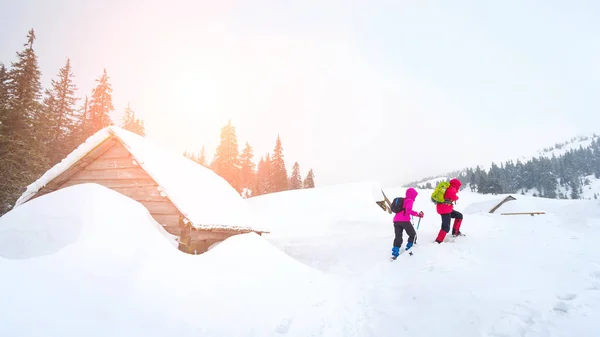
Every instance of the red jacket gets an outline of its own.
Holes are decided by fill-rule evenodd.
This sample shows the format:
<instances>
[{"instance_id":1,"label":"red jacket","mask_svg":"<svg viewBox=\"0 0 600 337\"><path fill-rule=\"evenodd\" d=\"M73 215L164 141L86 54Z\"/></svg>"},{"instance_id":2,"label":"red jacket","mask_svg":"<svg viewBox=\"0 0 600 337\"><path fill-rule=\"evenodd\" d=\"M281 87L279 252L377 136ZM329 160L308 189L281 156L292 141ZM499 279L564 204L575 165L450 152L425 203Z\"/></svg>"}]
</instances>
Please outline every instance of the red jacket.
<instances>
[{"instance_id":1,"label":"red jacket","mask_svg":"<svg viewBox=\"0 0 600 337\"><path fill-rule=\"evenodd\" d=\"M447 214L453 212L453 203L457 201L460 198L456 195L462 184L458 179L454 178L449 181L450 185L447 189L444 195L444 199L452 202L448 203L438 204L436 207L437 213L441 215L442 214Z\"/></svg>"}]
</instances>

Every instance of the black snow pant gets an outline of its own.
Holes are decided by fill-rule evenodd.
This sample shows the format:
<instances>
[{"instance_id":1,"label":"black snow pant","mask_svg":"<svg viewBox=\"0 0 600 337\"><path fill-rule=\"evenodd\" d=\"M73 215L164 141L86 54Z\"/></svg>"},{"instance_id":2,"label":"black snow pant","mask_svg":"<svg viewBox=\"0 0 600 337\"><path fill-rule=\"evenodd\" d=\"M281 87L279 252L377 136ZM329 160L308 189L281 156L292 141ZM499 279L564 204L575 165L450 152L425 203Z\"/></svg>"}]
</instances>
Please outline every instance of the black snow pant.
<instances>
[{"instance_id":1,"label":"black snow pant","mask_svg":"<svg viewBox=\"0 0 600 337\"><path fill-rule=\"evenodd\" d=\"M403 231L405 230L408 236L408 242L415 244L416 238L416 230L411 222L394 222L395 237L393 244L394 247L401 247L403 240L402 235L403 237Z\"/></svg>"},{"instance_id":2,"label":"black snow pant","mask_svg":"<svg viewBox=\"0 0 600 337\"><path fill-rule=\"evenodd\" d=\"M447 214L443 214L441 215L442 221L442 228L446 233L450 232L451 218L463 220L463 216L462 213L458 212L459 211L452 210L452 212Z\"/></svg>"}]
</instances>

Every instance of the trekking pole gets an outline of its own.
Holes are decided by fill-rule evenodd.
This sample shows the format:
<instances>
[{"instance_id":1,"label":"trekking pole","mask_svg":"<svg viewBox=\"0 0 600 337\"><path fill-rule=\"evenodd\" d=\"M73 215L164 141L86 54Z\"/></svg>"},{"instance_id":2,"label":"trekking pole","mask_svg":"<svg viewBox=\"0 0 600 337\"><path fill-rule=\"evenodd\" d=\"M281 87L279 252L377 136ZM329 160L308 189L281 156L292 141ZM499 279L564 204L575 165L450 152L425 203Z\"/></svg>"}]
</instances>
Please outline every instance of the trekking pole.
<instances>
[{"instance_id":1,"label":"trekking pole","mask_svg":"<svg viewBox=\"0 0 600 337\"><path fill-rule=\"evenodd\" d=\"M416 227L417 231L420 225L421 219L421 218L419 218L417 228Z\"/></svg>"}]
</instances>

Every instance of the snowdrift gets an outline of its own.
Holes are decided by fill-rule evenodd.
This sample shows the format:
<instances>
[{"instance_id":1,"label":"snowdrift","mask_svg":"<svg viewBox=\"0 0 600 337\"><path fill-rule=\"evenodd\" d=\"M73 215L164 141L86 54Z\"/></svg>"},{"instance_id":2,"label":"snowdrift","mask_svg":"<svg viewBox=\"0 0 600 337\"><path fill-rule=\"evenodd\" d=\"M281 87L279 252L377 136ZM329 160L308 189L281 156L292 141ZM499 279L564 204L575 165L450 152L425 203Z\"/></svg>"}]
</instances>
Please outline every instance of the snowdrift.
<instances>
[{"instance_id":1,"label":"snowdrift","mask_svg":"<svg viewBox=\"0 0 600 337\"><path fill-rule=\"evenodd\" d=\"M287 191L254 197L246 199L253 210L258 222L263 226L268 228L274 236L305 235L326 235L337 232L354 223L366 223L370 224L389 220L390 215L375 203L384 199L379 183L374 182L356 183Z\"/></svg>"},{"instance_id":2,"label":"snowdrift","mask_svg":"<svg viewBox=\"0 0 600 337\"><path fill-rule=\"evenodd\" d=\"M106 257L115 254L114 259L124 258L126 255L139 253L150 254L171 249L176 239L161 228L152 218L146 209L139 203L118 193L97 184L81 184L57 191L49 195L37 198L14 209L0 218L0 257L15 259L33 258L53 254L65 249L65 254L76 255L75 251L79 248L86 247L82 252L81 248L76 254L101 254ZM111 247L118 247L118 249L108 249Z\"/></svg>"},{"instance_id":3,"label":"snowdrift","mask_svg":"<svg viewBox=\"0 0 600 337\"><path fill-rule=\"evenodd\" d=\"M172 239L152 218L142 205L116 192L95 184L83 184L66 188L40 197L12 210L0 219L0 269L4 275L0 281L0 316L3 322L0 326L0 336L222 336L226 335L267 336L286 333L297 336L308 336L324 328L317 323L319 317L336 308L338 286L326 275L293 259L254 233L235 236L224 241L206 254L196 256L183 253L173 247Z\"/></svg>"},{"instance_id":4,"label":"snowdrift","mask_svg":"<svg viewBox=\"0 0 600 337\"><path fill-rule=\"evenodd\" d=\"M0 280L0 336L350 336L371 337L403 335L412 336L595 336L599 330L600 298L600 206L596 201L558 200L518 196L491 215L487 211L506 196L480 195L462 190L457 208L465 214L464 237L449 240L440 245L432 242L441 224L426 190L420 190L415 209L425 210L413 256L403 255L391 264L388 259L393 241L392 216L376 206L373 193L379 186L369 183L284 192L247 200L277 234L262 237L252 233L231 237L201 256L180 253L142 205L111 190L93 184L73 186L30 201L0 218L0 268L3 276ZM500 212L534 208L548 213L540 216L501 216ZM385 190L389 198L404 194L405 188ZM441 316L443 324L430 324Z\"/></svg>"}]
</instances>

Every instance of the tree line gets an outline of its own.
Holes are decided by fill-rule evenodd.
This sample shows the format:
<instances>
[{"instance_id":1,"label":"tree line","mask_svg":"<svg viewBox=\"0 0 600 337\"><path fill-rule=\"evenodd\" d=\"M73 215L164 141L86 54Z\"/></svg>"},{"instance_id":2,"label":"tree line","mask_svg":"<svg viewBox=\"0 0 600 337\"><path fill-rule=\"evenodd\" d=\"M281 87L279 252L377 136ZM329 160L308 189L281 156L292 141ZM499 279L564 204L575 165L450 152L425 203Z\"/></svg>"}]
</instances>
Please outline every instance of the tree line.
<instances>
[{"instance_id":1,"label":"tree line","mask_svg":"<svg viewBox=\"0 0 600 337\"><path fill-rule=\"evenodd\" d=\"M41 75L34 46L36 38L35 32L32 28L28 33L22 49L16 53L16 59L8 65L0 61L0 216L10 210L26 186L37 179L50 168L59 162L89 137L104 127L114 124L109 114L113 112L112 89L106 69L102 73L95 81L96 85L90 94L78 98L71 61L68 57L47 88L42 88ZM120 126L144 136L145 132L143 121L135 117L135 113L128 104Z\"/></svg>"},{"instance_id":2,"label":"tree line","mask_svg":"<svg viewBox=\"0 0 600 337\"><path fill-rule=\"evenodd\" d=\"M492 163L490 169L486 171L477 166L476 168L469 168L456 175L463 182L463 186L474 192L485 194L518 193L523 194L532 190L537 191L532 195L547 198L570 199L581 199L584 187L590 185L592 176L600 180L600 138L595 134L591 137L581 137L577 140L584 141L592 140L588 146L571 149L558 156L554 154L550 156L541 155L524 162L520 161L506 161L499 165ZM561 143L544 151L549 152L554 149L560 149L569 144ZM423 188L435 188L430 182L419 186ZM593 197L598 198L597 192Z\"/></svg>"},{"instance_id":3,"label":"tree line","mask_svg":"<svg viewBox=\"0 0 600 337\"><path fill-rule=\"evenodd\" d=\"M110 125L116 125L142 136L146 133L143 120L139 119L130 104L124 107L122 120L115 122L110 116L115 110L112 98L113 89L106 68L95 80L95 86L91 92L82 96L74 82L75 76L70 58L66 58L64 64L52 78L49 87L43 89L37 55L34 47L36 39L35 30L30 29L21 50L16 52L16 58L8 64L0 61L0 216L9 211L27 186L60 161L93 134ZM248 143L241 156L237 155L237 141L231 143L236 131L230 127L226 127L216 157L208 167L229 181L239 191L249 196L302 187L314 187L314 176L311 170L304 181L299 177L299 166L295 164L291 177L287 178L280 141L272 156L262 157L257 169L252 163L252 150ZM195 160L202 162L203 158L199 157Z\"/></svg>"},{"instance_id":4,"label":"tree line","mask_svg":"<svg viewBox=\"0 0 600 337\"><path fill-rule=\"evenodd\" d=\"M268 152L260 158L257 165L254 161L254 150L246 140L243 150L240 154L235 127L228 120L228 124L221 128L220 142L210 163L207 162L204 145L198 153L184 151L185 156L212 170L227 181L245 198L283 191L315 187L314 173L311 168L303 180L301 173L299 163L295 162L292 168L292 172L288 176L280 135L277 136L272 153Z\"/></svg>"}]
</instances>

